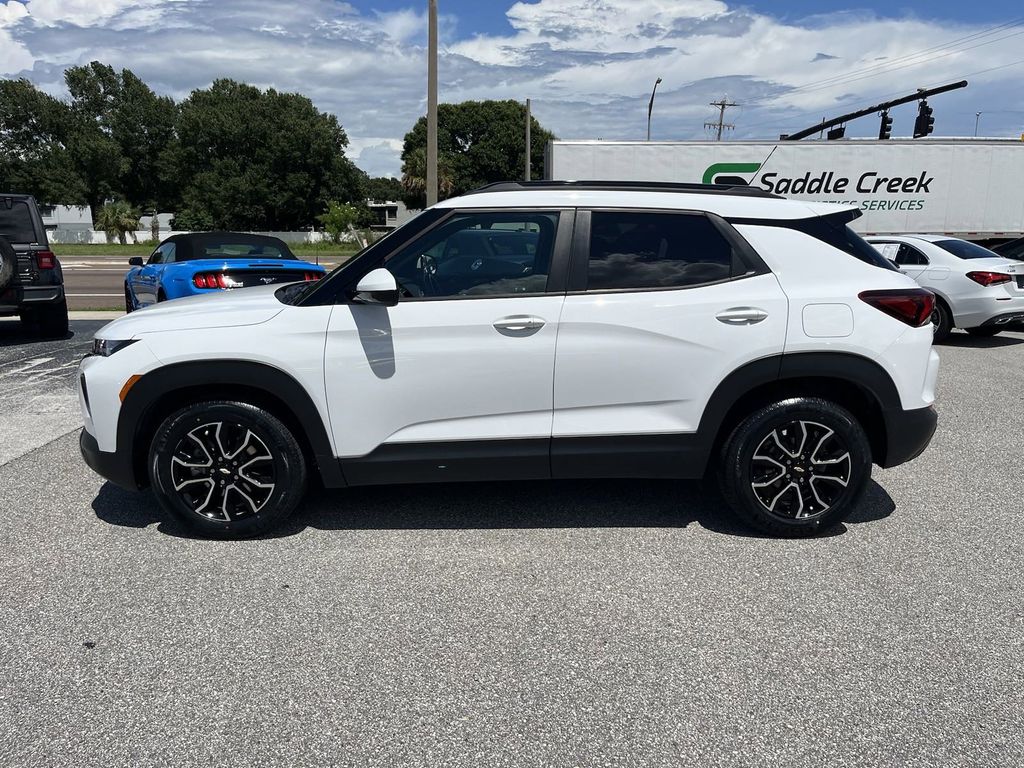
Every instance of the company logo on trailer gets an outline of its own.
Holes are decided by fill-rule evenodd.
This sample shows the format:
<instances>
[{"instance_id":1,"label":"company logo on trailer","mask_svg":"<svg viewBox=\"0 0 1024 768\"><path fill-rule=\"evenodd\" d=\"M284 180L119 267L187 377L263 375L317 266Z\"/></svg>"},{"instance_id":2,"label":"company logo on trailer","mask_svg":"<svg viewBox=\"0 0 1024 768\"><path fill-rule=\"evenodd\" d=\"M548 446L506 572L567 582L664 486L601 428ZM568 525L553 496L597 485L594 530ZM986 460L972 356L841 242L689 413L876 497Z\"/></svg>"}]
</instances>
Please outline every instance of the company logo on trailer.
<instances>
[{"instance_id":1,"label":"company logo on trailer","mask_svg":"<svg viewBox=\"0 0 1024 768\"><path fill-rule=\"evenodd\" d=\"M853 182L851 178L837 175L832 171L808 172L798 176L787 176L772 172L762 174L758 186L772 194L835 194L839 195L852 193L865 194L926 194L931 192L930 186L935 180L925 170L914 176L885 176L876 171L866 171ZM749 184L762 166L758 163L717 163L707 167L702 179L704 183Z\"/></svg>"}]
</instances>

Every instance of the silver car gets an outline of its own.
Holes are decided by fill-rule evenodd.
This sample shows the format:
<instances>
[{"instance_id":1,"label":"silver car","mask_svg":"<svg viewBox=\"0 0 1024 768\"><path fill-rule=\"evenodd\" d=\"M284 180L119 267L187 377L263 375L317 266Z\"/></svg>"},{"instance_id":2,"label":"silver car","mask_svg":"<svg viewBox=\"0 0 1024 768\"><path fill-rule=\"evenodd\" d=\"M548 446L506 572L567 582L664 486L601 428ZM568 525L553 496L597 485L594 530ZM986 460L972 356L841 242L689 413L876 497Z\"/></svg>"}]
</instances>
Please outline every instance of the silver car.
<instances>
[{"instance_id":1,"label":"silver car","mask_svg":"<svg viewBox=\"0 0 1024 768\"><path fill-rule=\"evenodd\" d=\"M865 238L902 271L912 277L923 287L935 293L937 298L933 320L935 327L935 341L943 341L955 326L977 336L992 336L1012 325L1024 323L1024 262L1008 259L973 242L941 235L916 234L896 236L874 236Z\"/></svg>"}]
</instances>

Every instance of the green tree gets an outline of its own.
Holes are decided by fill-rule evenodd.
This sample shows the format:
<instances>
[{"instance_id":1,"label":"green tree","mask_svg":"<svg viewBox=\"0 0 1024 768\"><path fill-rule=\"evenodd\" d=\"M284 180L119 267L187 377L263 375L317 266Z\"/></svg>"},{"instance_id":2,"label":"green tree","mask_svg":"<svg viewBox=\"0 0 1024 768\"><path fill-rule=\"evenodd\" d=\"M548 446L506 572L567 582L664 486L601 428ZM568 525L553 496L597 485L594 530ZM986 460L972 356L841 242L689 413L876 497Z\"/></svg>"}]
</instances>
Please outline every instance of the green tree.
<instances>
[{"instance_id":1,"label":"green tree","mask_svg":"<svg viewBox=\"0 0 1024 768\"><path fill-rule=\"evenodd\" d=\"M103 205L100 209L97 217L94 221L94 228L105 231L108 237L116 237L121 244L126 244L126 234L131 233L134 238L139 226L140 212L125 201L116 201Z\"/></svg>"},{"instance_id":2,"label":"green tree","mask_svg":"<svg viewBox=\"0 0 1024 768\"><path fill-rule=\"evenodd\" d=\"M373 177L366 179L363 185L363 196L368 200L376 202L393 201L402 200L403 188L400 180L392 177Z\"/></svg>"},{"instance_id":3,"label":"green tree","mask_svg":"<svg viewBox=\"0 0 1024 768\"><path fill-rule=\"evenodd\" d=\"M177 188L164 157L173 143L177 110L172 98L158 96L128 68L121 71L95 61L87 65L71 67L64 73L71 99L70 103L72 144L78 172L87 187L87 195L95 217L102 202L113 196L121 197L137 205L169 206L174 204Z\"/></svg>"},{"instance_id":4,"label":"green tree","mask_svg":"<svg viewBox=\"0 0 1024 768\"><path fill-rule=\"evenodd\" d=\"M461 194L488 183L523 178L525 147L525 105L512 100L498 101L489 100L438 105L439 188L443 175L440 169L446 162L450 172L451 187L446 190L439 189L440 198ZM406 190L405 201L410 207L421 208L425 205L425 182L426 117L421 117L405 137L402 156L403 164L403 186ZM531 118L531 177L542 177L545 148L554 135L542 127L535 118Z\"/></svg>"},{"instance_id":5,"label":"green tree","mask_svg":"<svg viewBox=\"0 0 1024 768\"><path fill-rule=\"evenodd\" d=\"M68 105L39 90L27 79L0 80L0 190L30 194L45 202L73 204L86 202L86 188L74 165L73 158L68 146L70 117Z\"/></svg>"},{"instance_id":6,"label":"green tree","mask_svg":"<svg viewBox=\"0 0 1024 768\"><path fill-rule=\"evenodd\" d=\"M330 237L332 242L337 243L341 242L343 235L348 232L350 227L354 227L361 220L361 210L356 205L332 201L328 203L327 211L316 217Z\"/></svg>"},{"instance_id":7,"label":"green tree","mask_svg":"<svg viewBox=\"0 0 1024 768\"><path fill-rule=\"evenodd\" d=\"M335 116L319 112L308 98L271 89L266 91L229 80L217 80L210 88L195 91L179 106L178 139L173 150L175 170L183 182L180 221L203 222L217 228L264 230L296 230L311 226L329 201L354 202L360 200L364 175L343 155L348 139Z\"/></svg>"},{"instance_id":8,"label":"green tree","mask_svg":"<svg viewBox=\"0 0 1024 768\"><path fill-rule=\"evenodd\" d=\"M426 147L414 147L407 155L403 154L402 178L401 183L403 193L401 198L409 208L424 209L426 202ZM438 160L438 188L439 200L452 196L455 186L452 155L439 151Z\"/></svg>"}]
</instances>

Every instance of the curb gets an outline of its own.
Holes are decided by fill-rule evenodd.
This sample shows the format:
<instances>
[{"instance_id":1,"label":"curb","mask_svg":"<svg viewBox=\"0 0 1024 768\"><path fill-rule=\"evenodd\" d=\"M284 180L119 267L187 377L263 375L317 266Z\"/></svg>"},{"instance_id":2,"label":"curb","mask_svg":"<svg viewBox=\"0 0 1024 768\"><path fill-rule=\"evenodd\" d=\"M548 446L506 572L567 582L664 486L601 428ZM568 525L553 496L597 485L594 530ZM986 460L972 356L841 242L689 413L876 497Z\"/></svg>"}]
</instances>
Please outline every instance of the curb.
<instances>
[{"instance_id":1,"label":"curb","mask_svg":"<svg viewBox=\"0 0 1024 768\"><path fill-rule=\"evenodd\" d=\"M71 310L69 313L69 320L112 320L124 315L124 311L112 310Z\"/></svg>"}]
</instances>

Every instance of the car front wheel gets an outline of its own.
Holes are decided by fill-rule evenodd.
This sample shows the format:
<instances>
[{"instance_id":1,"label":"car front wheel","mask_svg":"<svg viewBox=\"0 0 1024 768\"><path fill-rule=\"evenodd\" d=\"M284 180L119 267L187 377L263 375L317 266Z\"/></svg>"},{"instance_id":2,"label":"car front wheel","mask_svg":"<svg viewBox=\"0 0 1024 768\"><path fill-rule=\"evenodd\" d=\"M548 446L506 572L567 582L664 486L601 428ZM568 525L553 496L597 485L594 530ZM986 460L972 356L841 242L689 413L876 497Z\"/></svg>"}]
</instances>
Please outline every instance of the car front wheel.
<instances>
[{"instance_id":1,"label":"car front wheel","mask_svg":"<svg viewBox=\"0 0 1024 768\"><path fill-rule=\"evenodd\" d=\"M723 448L720 481L726 501L741 521L756 529L775 535L795 537L811 535L832 527L847 517L869 482L872 462L870 446L862 427L851 413L834 403L820 398L800 397L762 407L743 420L733 431Z\"/></svg>"},{"instance_id":2,"label":"car front wheel","mask_svg":"<svg viewBox=\"0 0 1024 768\"><path fill-rule=\"evenodd\" d=\"M243 538L261 534L279 525L290 515L304 495L307 473L302 450L289 428L270 412L250 404L227 401L216 401L190 405L170 415L157 429L149 454L149 473L153 488L163 508L192 529L205 535L227 538Z\"/></svg>"}]
</instances>

